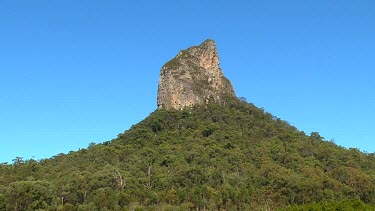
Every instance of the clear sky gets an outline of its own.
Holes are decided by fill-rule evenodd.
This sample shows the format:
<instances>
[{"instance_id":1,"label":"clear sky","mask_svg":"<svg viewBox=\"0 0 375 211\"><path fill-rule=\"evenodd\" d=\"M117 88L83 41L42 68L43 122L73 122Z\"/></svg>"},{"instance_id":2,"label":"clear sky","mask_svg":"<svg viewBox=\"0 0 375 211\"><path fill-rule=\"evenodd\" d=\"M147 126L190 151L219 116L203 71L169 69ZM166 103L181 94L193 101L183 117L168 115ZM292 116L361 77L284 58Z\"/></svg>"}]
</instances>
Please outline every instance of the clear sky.
<instances>
[{"instance_id":1,"label":"clear sky","mask_svg":"<svg viewBox=\"0 0 375 211\"><path fill-rule=\"evenodd\" d=\"M375 1L371 0L294 0L273 1L247 0L239 1L215 0L165 1L75 0L53 1L49 0L13 0L0 2L0 162L9 162L16 157L40 159L86 147L91 142L99 143L114 138L147 116L156 109L157 85L161 66L181 50L210 38L216 41L224 74L231 80L238 95L306 132L318 131L327 140L333 140L341 146L357 148L367 152L375 152Z\"/></svg>"}]
</instances>

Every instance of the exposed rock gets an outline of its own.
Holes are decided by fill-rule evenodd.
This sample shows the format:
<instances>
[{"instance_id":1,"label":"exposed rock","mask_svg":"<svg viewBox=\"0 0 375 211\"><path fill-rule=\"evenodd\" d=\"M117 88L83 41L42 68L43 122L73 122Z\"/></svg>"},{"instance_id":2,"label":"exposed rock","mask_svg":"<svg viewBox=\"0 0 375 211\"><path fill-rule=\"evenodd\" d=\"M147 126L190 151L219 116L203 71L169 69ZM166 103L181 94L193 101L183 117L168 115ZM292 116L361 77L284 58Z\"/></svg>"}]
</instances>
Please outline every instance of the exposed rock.
<instances>
[{"instance_id":1,"label":"exposed rock","mask_svg":"<svg viewBox=\"0 0 375 211\"><path fill-rule=\"evenodd\" d=\"M158 98L157 100L158 108L169 109L177 109L177 110L196 105L206 104L210 102L222 102L224 96L235 96L235 92L231 83L224 75L219 65L220 63L214 40L206 40L201 45L191 47L185 50L180 51L177 56L164 65L161 70L158 88Z\"/></svg>"}]
</instances>

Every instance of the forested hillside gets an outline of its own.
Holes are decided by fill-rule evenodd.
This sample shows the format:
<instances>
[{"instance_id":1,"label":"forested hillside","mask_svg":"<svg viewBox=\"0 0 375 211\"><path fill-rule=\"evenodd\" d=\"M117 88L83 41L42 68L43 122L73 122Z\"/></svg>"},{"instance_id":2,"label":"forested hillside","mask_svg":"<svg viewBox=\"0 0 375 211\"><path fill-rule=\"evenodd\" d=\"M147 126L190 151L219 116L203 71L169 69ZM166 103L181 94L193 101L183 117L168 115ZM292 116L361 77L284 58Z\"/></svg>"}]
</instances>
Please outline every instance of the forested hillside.
<instances>
[{"instance_id":1,"label":"forested hillside","mask_svg":"<svg viewBox=\"0 0 375 211\"><path fill-rule=\"evenodd\" d=\"M0 164L0 210L159 210L317 210L332 207L342 210L375 210L375 155L363 153L356 149L346 149L324 139L316 132L308 135L283 121L246 102L235 99L227 99L224 105L210 104L177 111L156 110L145 119L113 140L98 144L91 144L88 148L66 154L61 154L40 161L15 159L13 164Z\"/></svg>"}]
</instances>

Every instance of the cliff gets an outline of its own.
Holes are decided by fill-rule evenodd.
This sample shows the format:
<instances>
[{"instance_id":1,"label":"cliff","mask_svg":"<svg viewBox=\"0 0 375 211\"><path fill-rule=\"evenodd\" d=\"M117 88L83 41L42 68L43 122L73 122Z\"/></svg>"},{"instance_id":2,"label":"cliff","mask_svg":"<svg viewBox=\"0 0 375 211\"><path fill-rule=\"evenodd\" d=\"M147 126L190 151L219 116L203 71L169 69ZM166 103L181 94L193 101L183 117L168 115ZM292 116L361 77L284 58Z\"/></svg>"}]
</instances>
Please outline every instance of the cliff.
<instances>
[{"instance_id":1,"label":"cliff","mask_svg":"<svg viewBox=\"0 0 375 211\"><path fill-rule=\"evenodd\" d=\"M158 108L167 109L175 109L179 110L185 107L190 107L196 105L206 104L210 102L221 103L224 96L236 96L231 82L224 76L223 72L219 66L220 63L215 42L212 40L207 40L198 46L194 46L179 52L176 57L169 61L162 67L158 87L158 98L157 100Z\"/></svg>"}]
</instances>

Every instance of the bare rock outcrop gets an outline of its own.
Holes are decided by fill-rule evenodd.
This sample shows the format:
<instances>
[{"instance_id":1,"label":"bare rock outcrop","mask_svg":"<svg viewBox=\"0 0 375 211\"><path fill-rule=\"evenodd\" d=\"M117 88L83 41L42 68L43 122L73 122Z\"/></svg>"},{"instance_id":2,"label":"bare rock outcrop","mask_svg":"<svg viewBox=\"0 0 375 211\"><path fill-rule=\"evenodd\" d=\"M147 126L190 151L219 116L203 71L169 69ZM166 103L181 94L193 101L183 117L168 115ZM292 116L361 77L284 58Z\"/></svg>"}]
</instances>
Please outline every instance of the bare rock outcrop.
<instances>
[{"instance_id":1,"label":"bare rock outcrop","mask_svg":"<svg viewBox=\"0 0 375 211\"><path fill-rule=\"evenodd\" d=\"M185 50L180 51L177 56L168 62L162 67L158 87L158 98L157 100L158 108L167 109L177 109L177 110L196 105L206 104L212 102L221 103L225 96L236 96L231 82L224 76L219 64L220 64L215 42L212 40L206 40L201 45L191 47Z\"/></svg>"}]
</instances>

